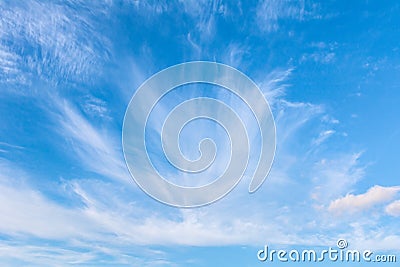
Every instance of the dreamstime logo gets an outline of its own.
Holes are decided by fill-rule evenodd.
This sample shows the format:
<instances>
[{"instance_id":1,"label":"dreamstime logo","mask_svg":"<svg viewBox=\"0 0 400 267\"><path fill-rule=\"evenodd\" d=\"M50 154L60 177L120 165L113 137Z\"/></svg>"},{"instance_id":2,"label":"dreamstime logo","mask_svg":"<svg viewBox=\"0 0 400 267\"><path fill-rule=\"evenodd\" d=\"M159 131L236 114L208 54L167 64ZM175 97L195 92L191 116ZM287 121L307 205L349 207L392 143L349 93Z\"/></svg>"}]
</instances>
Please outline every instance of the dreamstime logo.
<instances>
[{"instance_id":1,"label":"dreamstime logo","mask_svg":"<svg viewBox=\"0 0 400 267\"><path fill-rule=\"evenodd\" d=\"M351 262L392 263L397 262L397 256L393 254L377 254L370 250L365 250L361 251L356 249L348 249L348 242L344 239L339 239L336 244L337 248L331 247L322 250L308 249L299 250L297 249L293 249L289 251L285 249L276 250L274 249L270 249L266 244L263 249L262 249L257 252L257 257L260 262L272 262L276 261L281 262L322 262L326 261L337 262Z\"/></svg>"},{"instance_id":2,"label":"dreamstime logo","mask_svg":"<svg viewBox=\"0 0 400 267\"><path fill-rule=\"evenodd\" d=\"M249 186L249 192L253 193L259 188L267 176L273 161L275 150L275 125L270 108L260 89L245 75L239 71L229 66L213 62L196 61L180 64L164 69L148 79L136 91L127 108L124 120L122 135L123 151L128 168L133 178L143 191L160 202L177 207L197 207L211 203L223 197L235 187L242 177L247 167L249 161L250 149L249 139L245 125L234 109L223 102L213 98L198 97L187 100L174 107L165 120L161 132L161 139L163 152L168 161L178 170L185 173L198 173L203 171L213 164L217 150L214 141L208 138L203 139L198 145L201 156L195 160L189 160L182 153L179 143L180 132L191 121L201 118L211 120L223 127L229 137L230 145L230 155L229 163L223 173L215 180L208 184L196 187L187 187L178 185L166 180L152 164L146 144L146 127L150 114L158 102L167 94L179 86L195 83L202 83L214 85L224 88L237 96L250 108L257 122L261 139L261 146L257 166Z\"/></svg>"}]
</instances>

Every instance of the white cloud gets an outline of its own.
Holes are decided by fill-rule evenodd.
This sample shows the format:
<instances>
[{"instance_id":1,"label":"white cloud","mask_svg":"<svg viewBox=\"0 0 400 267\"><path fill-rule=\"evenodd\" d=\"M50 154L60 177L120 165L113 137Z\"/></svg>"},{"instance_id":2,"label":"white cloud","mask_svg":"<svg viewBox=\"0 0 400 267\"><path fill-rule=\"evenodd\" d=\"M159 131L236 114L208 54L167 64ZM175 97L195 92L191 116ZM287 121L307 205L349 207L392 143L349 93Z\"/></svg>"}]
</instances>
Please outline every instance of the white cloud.
<instances>
[{"instance_id":1,"label":"white cloud","mask_svg":"<svg viewBox=\"0 0 400 267\"><path fill-rule=\"evenodd\" d=\"M312 174L312 183L315 185L311 192L311 198L321 205L325 205L335 199L350 191L355 184L364 177L365 171L365 166L360 163L361 153L348 154L339 154L329 159L324 158L318 161L314 166Z\"/></svg>"},{"instance_id":2,"label":"white cloud","mask_svg":"<svg viewBox=\"0 0 400 267\"><path fill-rule=\"evenodd\" d=\"M331 63L335 61L336 55L334 52L324 51L318 51L309 54L305 54L301 57L301 61L312 60L316 62L317 63L327 64Z\"/></svg>"},{"instance_id":3,"label":"white cloud","mask_svg":"<svg viewBox=\"0 0 400 267\"><path fill-rule=\"evenodd\" d=\"M108 112L109 114L109 112L107 108L107 104L105 101L90 95L88 95L85 99L83 106L83 108L86 114L92 117L98 117L103 118L110 119Z\"/></svg>"},{"instance_id":4,"label":"white cloud","mask_svg":"<svg viewBox=\"0 0 400 267\"><path fill-rule=\"evenodd\" d=\"M16 65L16 61L18 60L18 56L15 54L9 51L8 47L4 46L5 45L0 45L0 72L1 74L12 75L19 71L17 70Z\"/></svg>"},{"instance_id":5,"label":"white cloud","mask_svg":"<svg viewBox=\"0 0 400 267\"><path fill-rule=\"evenodd\" d=\"M265 215L253 211L265 208L265 205L253 199L252 203L232 209L227 208L236 204L237 198L227 199L206 207L194 210L181 210L169 207L149 199L149 206L139 207L136 201L139 193L141 201L147 202L143 197L144 192L136 192L129 190L124 186L99 181L94 179L88 180L76 180L68 182L68 186L63 189L64 194L74 198L66 201L77 203L76 198L82 199L82 204L67 207L45 196L38 190L32 188L29 184L32 178L12 166L6 167L3 163L1 167L0 186L0 211L3 217L0 221L0 232L17 239L24 237L34 237L39 239L30 241L31 246L35 246L37 240L50 240L65 243L71 250L66 252L66 256L75 258L75 250L91 246L100 242L110 249L109 253L118 259L121 252L134 245L194 245L198 246L244 244L264 244L266 236L272 242L292 244L301 240L293 231L287 232L284 225L280 225L275 221L283 219L275 217L275 212L272 208L266 220ZM39 253L47 254L56 249L42 248ZM102 247L92 247L95 255ZM25 253L34 253L29 249L25 249ZM245 198L249 197L246 192Z\"/></svg>"},{"instance_id":6,"label":"white cloud","mask_svg":"<svg viewBox=\"0 0 400 267\"><path fill-rule=\"evenodd\" d=\"M73 245L62 242L57 246L52 245L48 240L46 243L36 243L35 240L29 240L32 244L26 244L27 240L22 241L3 241L0 245L0 256L2 266L17 266L48 267L58 266L63 267L72 266L87 266L98 265L100 261L103 266L142 266L146 267L153 266L159 266L159 261L162 261L169 266L175 266L173 263L168 261L168 255L161 251L148 249L136 246L129 246L129 249L123 250L111 248L104 242L90 245L84 245L77 242Z\"/></svg>"},{"instance_id":7,"label":"white cloud","mask_svg":"<svg viewBox=\"0 0 400 267\"><path fill-rule=\"evenodd\" d=\"M224 55L221 57L223 57L222 62L231 66L239 69L244 67L243 57L247 54L247 55L251 53L249 53L249 48L243 45L238 44L234 43L230 43L226 49Z\"/></svg>"},{"instance_id":8,"label":"white cloud","mask_svg":"<svg viewBox=\"0 0 400 267\"><path fill-rule=\"evenodd\" d=\"M396 200L398 201L395 201L386 206L385 211L388 214L392 216L399 217L400 215L400 200Z\"/></svg>"},{"instance_id":9,"label":"white cloud","mask_svg":"<svg viewBox=\"0 0 400 267\"><path fill-rule=\"evenodd\" d=\"M327 130L322 132L321 132L317 138L313 140L312 144L318 146L320 145L331 136L336 132L333 130Z\"/></svg>"},{"instance_id":10,"label":"white cloud","mask_svg":"<svg viewBox=\"0 0 400 267\"><path fill-rule=\"evenodd\" d=\"M322 117L321 120L322 122L326 122L332 124L339 124L340 122L339 120L328 115L326 115Z\"/></svg>"},{"instance_id":11,"label":"white cloud","mask_svg":"<svg viewBox=\"0 0 400 267\"><path fill-rule=\"evenodd\" d=\"M282 99L276 103L275 108L277 111L275 115L275 121L277 125L277 131L278 143L284 144L291 138L297 138L296 134L298 130L308 122L319 115L323 114L324 110L323 106L309 103L297 102L290 102Z\"/></svg>"},{"instance_id":12,"label":"white cloud","mask_svg":"<svg viewBox=\"0 0 400 267\"><path fill-rule=\"evenodd\" d=\"M0 220L0 231L9 235L16 235L25 234L32 235L43 238L56 238L60 239L89 236L91 223L89 219L82 216L79 209L69 209L53 203L47 199L37 190L30 188L27 183L30 177L23 172L18 170L15 166L3 161L0 165L1 172L0 179L0 212L2 215L2 220Z\"/></svg>"},{"instance_id":13,"label":"white cloud","mask_svg":"<svg viewBox=\"0 0 400 267\"><path fill-rule=\"evenodd\" d=\"M271 1L268 0L264 1L259 1L257 8L257 16L259 27L263 30L269 32L273 31L277 31L279 27L279 19L302 19L304 12L304 1L294 2L289 2L291 3L280 1L273 0Z\"/></svg>"},{"instance_id":14,"label":"white cloud","mask_svg":"<svg viewBox=\"0 0 400 267\"><path fill-rule=\"evenodd\" d=\"M393 199L400 190L400 186L386 187L375 185L366 192L367 193L357 195L349 194L345 196L335 200L330 203L328 210L335 213L351 213L364 211L369 209L376 205L382 204L389 201Z\"/></svg>"},{"instance_id":15,"label":"white cloud","mask_svg":"<svg viewBox=\"0 0 400 267\"><path fill-rule=\"evenodd\" d=\"M116 178L124 182L131 182L131 180L124 161L120 147L120 145L115 138L113 133L104 129L98 129L75 108L65 100L64 101L54 98L55 102L60 114L55 115L56 124L56 131L67 140L71 140L70 144L84 167L90 170L98 173L106 177L112 178Z\"/></svg>"},{"instance_id":16,"label":"white cloud","mask_svg":"<svg viewBox=\"0 0 400 267\"><path fill-rule=\"evenodd\" d=\"M220 12L224 12L224 8L223 4L219 1L207 1L201 0L203 1L180 1L180 3L183 7L185 13L192 17L196 23L196 30L199 34L198 36L200 40L207 41L212 39L216 32L215 25L215 18Z\"/></svg>"},{"instance_id":17,"label":"white cloud","mask_svg":"<svg viewBox=\"0 0 400 267\"><path fill-rule=\"evenodd\" d=\"M284 19L303 21L301 20L315 19L319 19L322 17L318 13L319 5L314 3L310 3L304 0L298 1L290 1L268 0L259 0L257 7L256 16L258 25L261 30L267 32L273 32L278 30L280 26L281 20L286 20Z\"/></svg>"},{"instance_id":18,"label":"white cloud","mask_svg":"<svg viewBox=\"0 0 400 267\"><path fill-rule=\"evenodd\" d=\"M367 250L366 249L374 251L375 253L379 251L399 251L400 245L400 233L396 224L391 226L387 224L383 225L381 221L373 217L372 219L370 215L366 217L360 217L352 218L350 222L347 223L345 229L346 233L344 233L339 235L345 237L349 244L349 249Z\"/></svg>"},{"instance_id":19,"label":"white cloud","mask_svg":"<svg viewBox=\"0 0 400 267\"><path fill-rule=\"evenodd\" d=\"M309 46L309 48L313 51L306 53L304 53L301 58L300 61L301 62L310 60L321 64L328 64L334 62L336 59L336 54L335 52L338 47L338 43L336 42L327 43L321 42L312 42Z\"/></svg>"},{"instance_id":20,"label":"white cloud","mask_svg":"<svg viewBox=\"0 0 400 267\"><path fill-rule=\"evenodd\" d=\"M12 144L5 142L0 142L0 152L3 153L8 153L12 151L19 150L23 150L24 148L24 147Z\"/></svg>"},{"instance_id":21,"label":"white cloud","mask_svg":"<svg viewBox=\"0 0 400 267\"><path fill-rule=\"evenodd\" d=\"M193 38L192 34L189 32L187 35L187 39L188 43L192 46L193 50L193 52L192 52L194 56L192 57L197 58L201 58L202 52L203 52L202 48Z\"/></svg>"},{"instance_id":22,"label":"white cloud","mask_svg":"<svg viewBox=\"0 0 400 267\"><path fill-rule=\"evenodd\" d=\"M61 5L53 3L43 3L39 1L27 1L22 4L18 2L0 3L2 9L0 35L1 44L0 49L0 77L6 75L7 87L13 85L15 91L15 84L25 84L29 81L38 78L55 82L66 81L89 81L101 71L100 65L109 58L110 50L109 40L100 32L95 30L99 23L93 19L93 15L101 16L104 20L107 16L107 4L95 4L82 8L81 3L72 2L68 5ZM81 12L77 13L75 8L80 8ZM21 91L18 93L27 93Z\"/></svg>"},{"instance_id":23,"label":"white cloud","mask_svg":"<svg viewBox=\"0 0 400 267\"><path fill-rule=\"evenodd\" d=\"M287 191L276 192L272 196L264 190L249 196L246 189L240 188L222 200L210 206L192 211L171 209L151 200L147 201L142 191L130 191L113 183L108 184L94 180L89 184L79 179L70 183L74 193L84 202L84 206L67 208L48 199L41 193L26 187L4 187L0 188L7 200L17 211L2 208L9 218L1 228L12 235L25 234L56 240L75 239L87 246L91 243L101 242L114 249L111 253L119 260L118 255L125 251L120 246L129 247L135 245L189 245L204 246L215 245L262 244L266 242L286 244L322 244L331 237L327 234L320 235L315 227L321 219L316 214L311 221L309 216L304 216L305 209L313 215L312 207L307 210L303 204L283 208L276 205L276 194L281 198L287 198ZM96 172L106 175L118 173L119 163L109 162L108 157L115 157L113 137L95 127L86 119L68 102L59 101L60 123L60 131L67 139L71 138L81 161ZM358 159L360 155L356 154L339 162L321 163L321 173L332 178L327 181L335 185L337 174L344 180L349 178L356 180L362 173L358 167ZM282 131L293 123L283 124L288 121L298 121L299 112L305 117L295 128L301 127L305 122L322 113L320 109L310 104L277 101L286 107L278 122ZM285 160L276 172L282 177L288 177L290 170L283 167L289 164ZM293 201L300 203L306 200L306 196L293 196ZM312 228L314 232L304 240L304 229ZM287 138L297 140L296 129L293 129ZM137 208L138 200L146 205L153 203L145 208ZM46 226L47 217L51 217L52 228ZM74 223L68 224L70 218L74 218ZM348 186L340 187L339 193ZM14 224L9 220L15 220L19 222ZM22 219L21 214L27 214ZM36 227L31 227L30 221ZM333 189L328 185L327 190ZM322 186L325 181L321 180Z\"/></svg>"},{"instance_id":24,"label":"white cloud","mask_svg":"<svg viewBox=\"0 0 400 267\"><path fill-rule=\"evenodd\" d=\"M140 15L142 15L144 20L150 20L159 15L168 11L170 8L168 1L163 1L151 2L135 0L131 2L136 9L140 10L139 16Z\"/></svg>"},{"instance_id":25,"label":"white cloud","mask_svg":"<svg viewBox=\"0 0 400 267\"><path fill-rule=\"evenodd\" d=\"M278 101L282 100L282 99L286 92L286 90L289 86L288 81L293 71L292 67L284 70L276 70L272 71L264 77L260 78L260 82L258 82L258 85L263 92L271 107L274 107Z\"/></svg>"},{"instance_id":26,"label":"white cloud","mask_svg":"<svg viewBox=\"0 0 400 267\"><path fill-rule=\"evenodd\" d=\"M70 184L74 193L84 201L84 205L76 206L68 208L46 197L39 191L32 188L18 176L26 175L14 167L1 164L0 187L0 212L2 216L0 223L0 232L12 237L13 242L3 241L0 246L0 254L3 266L6 260L11 261L26 261L31 266L51 266L63 264L88 264L92 262L97 262L105 256L110 258L110 264L124 264L136 262L141 266L145 266L155 264L151 256L149 260L143 259L143 254L154 254L159 252L150 251L146 253L137 251L136 245L184 245L237 244L260 238L259 231L267 228L261 224L254 224L251 219L239 219L232 217L232 222L224 220L217 216L199 210L194 212L169 208L156 202L152 202L155 206L162 207L163 215L155 209L148 208L144 209L137 208L131 201L134 194L127 192L125 187L119 187L94 180L88 181L76 180ZM164 212L168 211L175 215L171 218ZM29 181L32 177L26 176L25 180ZM7 175L14 175L13 179ZM53 242L59 244L53 246ZM136 251L134 255L132 250Z\"/></svg>"}]
</instances>

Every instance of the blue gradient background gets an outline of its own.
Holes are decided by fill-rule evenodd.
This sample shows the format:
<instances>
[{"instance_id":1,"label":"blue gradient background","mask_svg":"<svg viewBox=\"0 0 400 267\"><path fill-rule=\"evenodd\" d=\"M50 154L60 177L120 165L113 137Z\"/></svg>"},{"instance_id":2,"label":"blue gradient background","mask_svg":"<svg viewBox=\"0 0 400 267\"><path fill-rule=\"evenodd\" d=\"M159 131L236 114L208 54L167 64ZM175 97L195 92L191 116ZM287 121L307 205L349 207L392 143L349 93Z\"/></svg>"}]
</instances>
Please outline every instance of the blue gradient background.
<instances>
[{"instance_id":1,"label":"blue gradient background","mask_svg":"<svg viewBox=\"0 0 400 267\"><path fill-rule=\"evenodd\" d=\"M381 254L397 254L399 261L400 235L399 139L400 91L400 4L396 1L176 1L109 1L88 3L78 1L0 1L0 266L279 266L284 264L257 261L257 251L267 244L272 248L314 248L335 246L337 238L346 238L350 249L369 249ZM148 77L169 66L193 60L217 61L235 67L255 81L271 105L277 128L277 150L274 164L267 180L255 194L246 193L250 177L246 177L228 196L212 205L197 209L177 209L158 203L142 192L129 176L122 154L121 131L125 110L134 92ZM225 100L245 115L247 110L233 97L206 87L193 88L179 94L183 100L199 94ZM210 132L210 124L200 123L188 129L183 141L188 158L197 154L197 143L191 141L191 131L213 135L217 144L225 144L218 132ZM159 130L149 125L150 150L161 171L172 172L158 151ZM153 114L151 120L157 123L172 105L166 96L166 103L160 103L161 115ZM249 128L254 134L254 147L259 142L249 115ZM362 266L366 263L338 263L334 265ZM295 266L313 266L312 263L283 263ZM327 261L314 266L332 265Z\"/></svg>"}]
</instances>

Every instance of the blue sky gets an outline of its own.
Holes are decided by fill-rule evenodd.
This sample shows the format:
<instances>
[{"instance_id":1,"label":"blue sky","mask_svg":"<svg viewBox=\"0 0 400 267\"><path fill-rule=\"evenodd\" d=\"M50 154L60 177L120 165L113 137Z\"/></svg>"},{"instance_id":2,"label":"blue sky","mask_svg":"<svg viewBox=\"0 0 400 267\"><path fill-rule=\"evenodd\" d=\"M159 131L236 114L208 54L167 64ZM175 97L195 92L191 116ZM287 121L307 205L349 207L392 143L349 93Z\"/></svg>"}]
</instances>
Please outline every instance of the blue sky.
<instances>
[{"instance_id":1,"label":"blue sky","mask_svg":"<svg viewBox=\"0 0 400 267\"><path fill-rule=\"evenodd\" d=\"M400 242L400 173L398 157L400 130L400 27L400 4L395 1L264 1L159 1L155 3L139 1L110 1L87 3L83 1L0 1L0 266L279 266L283 264L257 262L257 251L267 245L278 248L314 248L334 246L338 238L346 238L351 249L369 249L382 254L399 254ZM179 209L163 205L148 196L132 181L124 161L121 140L123 118L130 99L136 90L147 78L166 67L193 60L215 61L235 67L251 78L260 88L271 106L277 129L277 147L274 164L266 181L256 193L249 195L247 189L251 177L247 175L229 195L212 205L195 209ZM213 88L191 86L188 90L167 96L150 119L149 140L159 140L160 121L176 102L195 96L210 96L233 104L240 114L246 114L246 108L235 99ZM197 142L189 137L195 132L202 137L210 134L222 148L226 141L218 129L210 132L210 124L203 122L189 129L183 142L188 156L197 156ZM155 165L175 179L159 152L159 143L151 144ZM260 141L254 136L254 148ZM360 266L356 264L341 263L345 266Z\"/></svg>"}]
</instances>

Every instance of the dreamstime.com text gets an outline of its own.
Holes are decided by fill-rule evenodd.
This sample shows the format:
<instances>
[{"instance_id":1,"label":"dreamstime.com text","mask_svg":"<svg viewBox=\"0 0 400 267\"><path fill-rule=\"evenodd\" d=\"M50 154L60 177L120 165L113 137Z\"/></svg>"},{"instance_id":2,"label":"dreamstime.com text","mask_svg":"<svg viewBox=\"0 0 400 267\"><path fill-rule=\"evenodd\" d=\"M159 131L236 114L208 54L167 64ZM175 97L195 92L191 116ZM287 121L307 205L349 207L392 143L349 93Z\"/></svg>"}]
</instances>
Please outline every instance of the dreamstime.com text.
<instances>
[{"instance_id":1,"label":"dreamstime.com text","mask_svg":"<svg viewBox=\"0 0 400 267\"><path fill-rule=\"evenodd\" d=\"M275 261L284 262L322 262L326 261L337 262L339 261L344 262L368 262L391 263L398 261L396 255L388 255L374 254L374 252L370 250L362 250L364 251L347 249L348 245L347 241L344 239L339 239L337 242L337 248L330 247L322 250L316 250L312 249L300 250L294 249L289 251L287 250L271 250L266 244L263 249L258 251L257 256L258 260L264 262L268 261L271 262Z\"/></svg>"}]
</instances>

